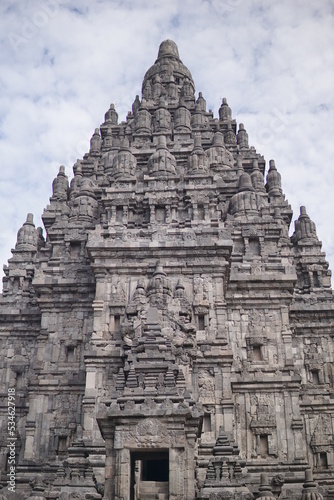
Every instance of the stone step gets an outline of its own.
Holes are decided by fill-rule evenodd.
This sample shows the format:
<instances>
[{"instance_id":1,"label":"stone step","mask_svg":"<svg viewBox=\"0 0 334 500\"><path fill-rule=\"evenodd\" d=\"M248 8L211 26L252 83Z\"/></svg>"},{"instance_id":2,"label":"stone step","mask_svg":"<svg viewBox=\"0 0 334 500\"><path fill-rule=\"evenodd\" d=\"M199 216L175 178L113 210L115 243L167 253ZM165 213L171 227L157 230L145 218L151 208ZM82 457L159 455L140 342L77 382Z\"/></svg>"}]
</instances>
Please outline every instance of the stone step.
<instances>
[{"instance_id":1,"label":"stone step","mask_svg":"<svg viewBox=\"0 0 334 500\"><path fill-rule=\"evenodd\" d=\"M138 500L168 500L169 494L169 482L144 481L139 484L139 493Z\"/></svg>"}]
</instances>

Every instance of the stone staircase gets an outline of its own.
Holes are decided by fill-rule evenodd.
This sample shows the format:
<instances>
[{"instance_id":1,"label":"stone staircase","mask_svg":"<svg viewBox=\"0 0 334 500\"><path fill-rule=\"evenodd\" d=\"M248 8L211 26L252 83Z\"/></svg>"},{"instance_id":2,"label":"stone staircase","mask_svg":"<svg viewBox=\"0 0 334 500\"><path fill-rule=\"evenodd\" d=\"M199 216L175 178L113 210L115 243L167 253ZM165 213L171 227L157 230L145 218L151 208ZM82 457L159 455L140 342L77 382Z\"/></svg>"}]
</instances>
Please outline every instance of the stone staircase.
<instances>
[{"instance_id":1,"label":"stone staircase","mask_svg":"<svg viewBox=\"0 0 334 500\"><path fill-rule=\"evenodd\" d=\"M169 483L167 482L145 481L144 482L140 482L138 496L137 500L169 500Z\"/></svg>"}]
</instances>

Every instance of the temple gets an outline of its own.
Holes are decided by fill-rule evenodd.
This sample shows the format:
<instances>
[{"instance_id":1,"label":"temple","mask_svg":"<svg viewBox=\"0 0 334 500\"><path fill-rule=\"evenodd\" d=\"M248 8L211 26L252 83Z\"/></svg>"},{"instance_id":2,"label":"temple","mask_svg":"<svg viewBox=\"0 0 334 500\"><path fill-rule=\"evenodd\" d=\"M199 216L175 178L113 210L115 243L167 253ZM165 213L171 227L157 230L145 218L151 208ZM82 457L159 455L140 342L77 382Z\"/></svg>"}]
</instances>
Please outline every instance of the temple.
<instances>
[{"instance_id":1,"label":"temple","mask_svg":"<svg viewBox=\"0 0 334 500\"><path fill-rule=\"evenodd\" d=\"M289 236L293 213L283 191L280 174L273 160L268 162L250 145L245 127L235 119L225 97L215 118L200 91L197 95L192 75L180 59L176 43L166 39L160 46L157 59L144 76L141 97L136 96L125 121L119 122L117 111L112 103L100 127L93 133L88 152L74 164L71 183L62 165L52 184L52 194L43 214L44 229L35 227L31 213L19 231L12 257L4 267L3 292L0 302L1 378L0 435L0 499L31 500L196 500L248 500L264 497L268 500L330 500L334 498L334 314L331 275L315 226L303 206ZM16 489L14 494L9 486L11 451L8 446L8 394L16 394L15 447Z\"/></svg>"}]
</instances>

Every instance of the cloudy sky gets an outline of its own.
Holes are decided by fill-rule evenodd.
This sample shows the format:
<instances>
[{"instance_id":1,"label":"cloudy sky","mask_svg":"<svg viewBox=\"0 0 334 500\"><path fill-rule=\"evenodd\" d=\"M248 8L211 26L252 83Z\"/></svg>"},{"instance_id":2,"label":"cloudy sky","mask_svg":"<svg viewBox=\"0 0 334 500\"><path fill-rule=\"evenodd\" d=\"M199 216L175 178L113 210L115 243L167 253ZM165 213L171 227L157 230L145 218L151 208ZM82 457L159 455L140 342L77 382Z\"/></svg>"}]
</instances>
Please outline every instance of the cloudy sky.
<instances>
[{"instance_id":1,"label":"cloudy sky","mask_svg":"<svg viewBox=\"0 0 334 500\"><path fill-rule=\"evenodd\" d=\"M160 42L168 37L177 43L182 61L192 72L197 92L202 91L208 106L217 115L222 98L226 97L236 120L245 124L251 144L268 160L275 159L277 168L281 172L283 189L294 211L294 219L298 217L300 205L305 205L310 216L317 225L317 231L331 266L334 271L334 231L332 222L334 205L334 0L28 0L0 0L0 148L1 167L0 190L0 266L6 263L15 244L17 231L26 219L26 213L33 212L36 226L42 226L40 217L51 196L51 184L61 165L65 165L67 175L72 179L72 166L89 148L89 140L95 128L100 125L111 102L115 103L120 119L124 119L136 95L140 93L144 72L155 62Z\"/></svg>"}]
</instances>

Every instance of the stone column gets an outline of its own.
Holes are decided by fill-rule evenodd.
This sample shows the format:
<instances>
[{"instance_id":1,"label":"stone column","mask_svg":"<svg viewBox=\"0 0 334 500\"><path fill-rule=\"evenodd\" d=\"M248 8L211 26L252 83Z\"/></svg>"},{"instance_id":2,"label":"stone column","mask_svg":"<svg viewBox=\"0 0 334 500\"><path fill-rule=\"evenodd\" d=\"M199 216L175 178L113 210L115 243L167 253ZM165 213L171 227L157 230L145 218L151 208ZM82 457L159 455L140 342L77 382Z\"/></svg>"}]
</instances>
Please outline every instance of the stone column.
<instances>
[{"instance_id":1,"label":"stone column","mask_svg":"<svg viewBox=\"0 0 334 500\"><path fill-rule=\"evenodd\" d=\"M170 466L169 477L169 500L183 500L186 498L192 498L185 495L184 487L187 482L186 474L185 453L184 448L180 449L174 447L169 450L169 462Z\"/></svg>"},{"instance_id":2,"label":"stone column","mask_svg":"<svg viewBox=\"0 0 334 500\"><path fill-rule=\"evenodd\" d=\"M112 426L108 431L104 433L105 441L106 452L105 467L105 484L104 495L103 500L109 500L115 498L115 473L116 469L115 464L116 459L115 455L114 442L114 434L115 430Z\"/></svg>"}]
</instances>

